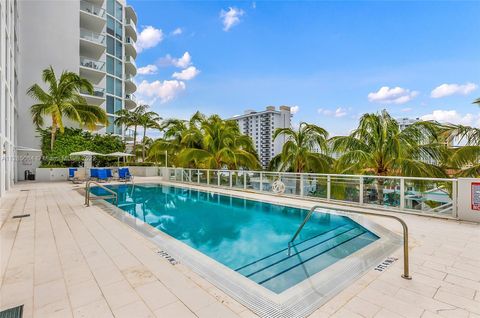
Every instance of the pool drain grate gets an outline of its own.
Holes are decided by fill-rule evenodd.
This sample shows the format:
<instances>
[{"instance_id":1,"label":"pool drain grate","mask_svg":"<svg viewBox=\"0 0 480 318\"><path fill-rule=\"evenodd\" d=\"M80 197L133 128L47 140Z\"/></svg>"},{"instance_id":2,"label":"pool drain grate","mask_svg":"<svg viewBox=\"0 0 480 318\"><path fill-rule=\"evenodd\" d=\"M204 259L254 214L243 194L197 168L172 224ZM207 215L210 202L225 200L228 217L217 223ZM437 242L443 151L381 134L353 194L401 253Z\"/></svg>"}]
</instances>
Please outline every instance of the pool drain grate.
<instances>
[{"instance_id":1,"label":"pool drain grate","mask_svg":"<svg viewBox=\"0 0 480 318\"><path fill-rule=\"evenodd\" d=\"M0 318L21 318L23 315L23 305L22 305L15 307L1 311L0 314Z\"/></svg>"}]
</instances>

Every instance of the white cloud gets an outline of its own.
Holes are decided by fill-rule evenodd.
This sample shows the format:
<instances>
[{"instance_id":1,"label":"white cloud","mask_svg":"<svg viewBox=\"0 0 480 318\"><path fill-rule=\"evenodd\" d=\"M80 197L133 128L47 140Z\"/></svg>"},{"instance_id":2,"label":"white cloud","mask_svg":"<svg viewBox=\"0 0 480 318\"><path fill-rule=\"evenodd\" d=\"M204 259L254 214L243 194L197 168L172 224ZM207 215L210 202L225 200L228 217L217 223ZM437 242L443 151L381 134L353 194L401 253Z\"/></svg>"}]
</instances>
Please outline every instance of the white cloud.
<instances>
[{"instance_id":1,"label":"white cloud","mask_svg":"<svg viewBox=\"0 0 480 318\"><path fill-rule=\"evenodd\" d=\"M176 80L167 80L161 81L157 80L153 82L149 82L145 80L139 84L137 91L141 95L141 98L145 96L146 97L152 98L152 97L160 99L161 103L165 103L175 98L179 94L187 88L184 82Z\"/></svg>"},{"instance_id":2,"label":"white cloud","mask_svg":"<svg viewBox=\"0 0 480 318\"><path fill-rule=\"evenodd\" d=\"M298 105L294 105L296 106L292 106L290 109L290 112L293 114L299 113L297 112L301 109L300 108Z\"/></svg>"},{"instance_id":3,"label":"white cloud","mask_svg":"<svg viewBox=\"0 0 480 318\"><path fill-rule=\"evenodd\" d=\"M175 36L180 35L183 33L183 29L179 27L177 28L171 32L171 35Z\"/></svg>"},{"instance_id":4,"label":"white cloud","mask_svg":"<svg viewBox=\"0 0 480 318\"><path fill-rule=\"evenodd\" d=\"M222 9L220 13L220 17L222 20L223 26L224 26L223 30L225 31L229 31L232 27L240 22L240 17L244 15L245 12L243 10L235 8L236 7L230 7L229 6L228 11L226 11Z\"/></svg>"},{"instance_id":5,"label":"white cloud","mask_svg":"<svg viewBox=\"0 0 480 318\"><path fill-rule=\"evenodd\" d=\"M136 43L135 44L136 49L139 53L146 49L154 47L160 43L163 40L164 36L163 31L152 26L147 26L143 28L143 30L138 34L138 38Z\"/></svg>"},{"instance_id":6,"label":"white cloud","mask_svg":"<svg viewBox=\"0 0 480 318\"><path fill-rule=\"evenodd\" d=\"M143 67L138 68L137 73L140 75L147 75L156 74L156 73L158 69L156 65L150 64Z\"/></svg>"},{"instance_id":7,"label":"white cloud","mask_svg":"<svg viewBox=\"0 0 480 318\"><path fill-rule=\"evenodd\" d=\"M348 110L347 109L342 107L338 107L338 108L334 110L320 108L316 111L320 114L326 116L331 116L339 118L342 117L346 116L348 114Z\"/></svg>"},{"instance_id":8,"label":"white cloud","mask_svg":"<svg viewBox=\"0 0 480 318\"><path fill-rule=\"evenodd\" d=\"M159 59L159 65L164 66L175 66L179 68L186 68L192 64L191 60L191 56L189 52L187 51L179 58L175 58L168 54L164 57Z\"/></svg>"},{"instance_id":9,"label":"white cloud","mask_svg":"<svg viewBox=\"0 0 480 318\"><path fill-rule=\"evenodd\" d=\"M179 80L190 80L197 76L200 72L195 66L191 66L185 69L180 72L176 72L172 74L172 77Z\"/></svg>"},{"instance_id":10,"label":"white cloud","mask_svg":"<svg viewBox=\"0 0 480 318\"><path fill-rule=\"evenodd\" d=\"M479 86L473 83L467 83L462 85L460 84L443 84L437 87L431 91L431 97L434 98L442 98L448 96L457 94L462 95L467 95L472 92L476 90Z\"/></svg>"},{"instance_id":11,"label":"white cloud","mask_svg":"<svg viewBox=\"0 0 480 318\"><path fill-rule=\"evenodd\" d=\"M378 102L388 104L403 104L408 102L418 95L418 91L411 91L408 89L397 87L391 88L387 86L383 86L376 92L372 92L368 94L368 98L370 102Z\"/></svg>"},{"instance_id":12,"label":"white cloud","mask_svg":"<svg viewBox=\"0 0 480 318\"><path fill-rule=\"evenodd\" d=\"M455 110L435 110L431 113L420 117L423 120L434 120L439 122L456 124L467 125L471 126L472 125L478 126L480 120L480 116L469 113L464 115L459 113Z\"/></svg>"}]
</instances>

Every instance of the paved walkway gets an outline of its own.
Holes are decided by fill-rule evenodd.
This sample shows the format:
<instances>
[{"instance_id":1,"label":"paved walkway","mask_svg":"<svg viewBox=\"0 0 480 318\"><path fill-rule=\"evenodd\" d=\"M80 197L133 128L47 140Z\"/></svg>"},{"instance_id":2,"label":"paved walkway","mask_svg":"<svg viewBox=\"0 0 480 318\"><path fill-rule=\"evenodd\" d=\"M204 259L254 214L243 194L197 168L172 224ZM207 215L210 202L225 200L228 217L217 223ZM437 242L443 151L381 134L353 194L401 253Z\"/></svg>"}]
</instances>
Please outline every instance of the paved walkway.
<instances>
[{"instance_id":1,"label":"paved walkway","mask_svg":"<svg viewBox=\"0 0 480 318\"><path fill-rule=\"evenodd\" d=\"M70 183L19 183L0 203L0 310L24 304L24 317L227 317L256 317L253 313L181 264L174 266L157 254L157 247L138 233L95 206L83 207L83 198ZM480 318L480 225L408 215L403 218L409 223L411 234L412 282L400 278L402 268L400 259L384 272L371 271L320 308L310 317L453 317ZM374 219L379 223L398 232L398 224L388 220ZM22 214L31 214L24 218L11 218ZM399 250L394 256L402 258Z\"/></svg>"}]
</instances>

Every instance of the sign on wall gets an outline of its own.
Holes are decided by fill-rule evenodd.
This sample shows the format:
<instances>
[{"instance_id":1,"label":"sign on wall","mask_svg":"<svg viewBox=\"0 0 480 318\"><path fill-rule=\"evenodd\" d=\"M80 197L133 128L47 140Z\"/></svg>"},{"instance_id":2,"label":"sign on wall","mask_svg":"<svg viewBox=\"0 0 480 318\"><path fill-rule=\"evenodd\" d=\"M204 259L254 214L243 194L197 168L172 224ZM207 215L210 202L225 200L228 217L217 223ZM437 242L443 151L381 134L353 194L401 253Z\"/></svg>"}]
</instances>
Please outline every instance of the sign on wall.
<instances>
[{"instance_id":1,"label":"sign on wall","mask_svg":"<svg viewBox=\"0 0 480 318\"><path fill-rule=\"evenodd\" d=\"M472 182L471 185L471 209L474 210L480 210L480 182Z\"/></svg>"}]
</instances>

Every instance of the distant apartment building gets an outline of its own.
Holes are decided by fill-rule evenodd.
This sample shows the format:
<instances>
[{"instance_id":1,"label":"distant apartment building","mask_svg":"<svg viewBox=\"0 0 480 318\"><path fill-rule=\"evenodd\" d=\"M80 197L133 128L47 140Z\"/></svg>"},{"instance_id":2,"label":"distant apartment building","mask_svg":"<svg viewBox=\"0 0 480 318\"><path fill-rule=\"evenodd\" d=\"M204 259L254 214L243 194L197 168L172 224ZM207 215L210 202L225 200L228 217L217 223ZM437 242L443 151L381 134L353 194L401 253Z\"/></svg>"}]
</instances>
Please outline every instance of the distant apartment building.
<instances>
[{"instance_id":1,"label":"distant apartment building","mask_svg":"<svg viewBox=\"0 0 480 318\"><path fill-rule=\"evenodd\" d=\"M273 135L277 128L290 128L292 115L288 106L280 106L278 111L274 106L267 106L265 110L263 111L246 110L243 115L234 116L231 120L234 120L238 123L241 133L251 137L259 157L259 159L263 168L267 168L271 159L282 151L282 148L287 138L284 136L280 136L274 140Z\"/></svg>"},{"instance_id":2,"label":"distant apartment building","mask_svg":"<svg viewBox=\"0 0 480 318\"><path fill-rule=\"evenodd\" d=\"M405 118L400 118L396 119L399 125L400 130L402 131L409 126L417 122L421 121L421 119L419 118L411 118L403 117Z\"/></svg>"},{"instance_id":3,"label":"distant apartment building","mask_svg":"<svg viewBox=\"0 0 480 318\"><path fill-rule=\"evenodd\" d=\"M0 0L0 5L0 199L8 189L10 189L15 179L15 163L14 159L15 155L16 137L16 120L18 108L17 92L18 82L18 36L18 13L17 2Z\"/></svg>"},{"instance_id":4,"label":"distant apartment building","mask_svg":"<svg viewBox=\"0 0 480 318\"><path fill-rule=\"evenodd\" d=\"M41 79L42 70L52 65L58 78L63 70L72 71L89 80L94 86L94 95L83 94L88 103L103 107L108 114L109 122L107 126L97 126L96 133L110 133L123 136L125 132L121 127L114 125L115 113L121 109L132 109L136 107L134 95L136 88L133 78L137 71L135 60L137 53L134 45L137 39L137 17L135 11L123 0L91 0L47 1L20 1L6 0L7 5L14 2L18 6L19 50L20 54L17 60L19 67L18 106L18 126L23 128L18 132L18 146L36 149L40 148L40 140L31 119L30 106L35 102L25 93L32 84L37 83L45 87ZM23 179L23 170L34 170L39 163L38 157L36 160L19 161L19 179ZM50 124L47 117L46 126Z\"/></svg>"}]
</instances>

